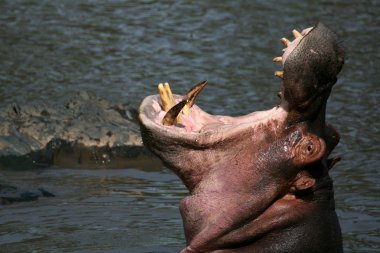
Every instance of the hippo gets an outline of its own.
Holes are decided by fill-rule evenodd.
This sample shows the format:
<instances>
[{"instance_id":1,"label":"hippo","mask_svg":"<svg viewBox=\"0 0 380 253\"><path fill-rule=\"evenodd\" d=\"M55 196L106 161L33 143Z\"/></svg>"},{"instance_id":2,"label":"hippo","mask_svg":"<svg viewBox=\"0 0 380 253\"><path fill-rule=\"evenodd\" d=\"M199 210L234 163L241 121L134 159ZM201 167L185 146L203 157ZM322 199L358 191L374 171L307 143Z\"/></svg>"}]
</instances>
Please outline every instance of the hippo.
<instances>
[{"instance_id":1,"label":"hippo","mask_svg":"<svg viewBox=\"0 0 380 253\"><path fill-rule=\"evenodd\" d=\"M200 82L184 96L172 95L170 89L159 87L160 95L147 96L142 102L139 109L140 128L144 145L162 160L167 167L177 174L189 191L188 196L181 200L180 207L186 240L186 246L181 253L200 252L330 252L334 253L343 252L340 226L335 210L333 184L328 171L339 161L341 157L329 157L340 138L336 129L325 122L326 103L344 63L344 50L338 41L335 34L320 22L314 26L300 32L293 30L294 40L280 39L286 47L282 56L273 59L282 64L283 70L274 72L282 80L279 93L280 103L271 109L234 117L208 114L195 104L195 99L208 81Z\"/></svg>"}]
</instances>

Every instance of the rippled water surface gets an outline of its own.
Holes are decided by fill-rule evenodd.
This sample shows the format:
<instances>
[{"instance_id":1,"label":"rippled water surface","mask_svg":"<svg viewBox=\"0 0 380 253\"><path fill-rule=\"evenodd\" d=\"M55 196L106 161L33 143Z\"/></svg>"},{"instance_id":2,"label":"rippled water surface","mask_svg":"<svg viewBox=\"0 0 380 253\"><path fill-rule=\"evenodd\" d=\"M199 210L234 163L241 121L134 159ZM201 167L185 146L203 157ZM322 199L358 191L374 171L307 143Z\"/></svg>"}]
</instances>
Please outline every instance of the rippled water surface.
<instances>
[{"instance_id":1,"label":"rippled water surface","mask_svg":"<svg viewBox=\"0 0 380 253\"><path fill-rule=\"evenodd\" d=\"M41 187L54 192L57 196L53 198L42 198L37 202L21 203L0 207L0 252L178 252L183 245L184 239L182 229L182 223L178 209L179 198L184 195L186 190L174 175L167 170L157 171L143 171L130 168L113 170L109 169L86 170L64 169L50 169L36 172L26 171L11 172L3 171L1 175L15 183L24 185L31 189Z\"/></svg>"},{"instance_id":2,"label":"rippled water surface","mask_svg":"<svg viewBox=\"0 0 380 253\"><path fill-rule=\"evenodd\" d=\"M125 102L137 107L143 97L155 93L157 82L169 81L175 93L183 93L193 84L205 79L209 80L209 85L199 98L199 104L206 110L212 113L236 115L271 107L277 103L276 93L280 82L272 75L279 67L270 60L281 53L280 37L290 36L293 28L301 29L321 20L337 33L347 51L346 64L329 100L327 118L341 132L341 142L334 152L345 158L332 171L335 187L337 208L342 227L346 252L378 252L380 245L380 140L379 77L380 1L197 1L43 1L0 0L0 106L34 100L64 103L69 96L80 90L85 90L116 102ZM184 246L182 225L178 210L178 202L186 192L179 180L169 171L164 169L157 171L132 168L121 168L117 170L86 170L53 168L37 171L24 170L12 171L0 170L0 175L7 180L33 186L42 185L58 194L56 198L43 198L36 202L23 203L0 207L0 252L176 252Z\"/></svg>"}]
</instances>

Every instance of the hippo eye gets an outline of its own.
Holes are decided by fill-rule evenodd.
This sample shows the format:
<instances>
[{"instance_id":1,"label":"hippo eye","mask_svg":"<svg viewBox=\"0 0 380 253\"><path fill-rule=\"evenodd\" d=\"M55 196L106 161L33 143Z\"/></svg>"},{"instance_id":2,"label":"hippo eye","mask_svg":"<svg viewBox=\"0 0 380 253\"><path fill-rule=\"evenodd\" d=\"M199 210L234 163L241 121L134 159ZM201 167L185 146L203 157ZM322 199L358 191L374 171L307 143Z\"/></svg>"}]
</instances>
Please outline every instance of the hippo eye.
<instances>
[{"instance_id":1,"label":"hippo eye","mask_svg":"<svg viewBox=\"0 0 380 253\"><path fill-rule=\"evenodd\" d=\"M310 152L312 151L313 147L312 143L311 145L310 143L307 147L307 151Z\"/></svg>"}]
</instances>

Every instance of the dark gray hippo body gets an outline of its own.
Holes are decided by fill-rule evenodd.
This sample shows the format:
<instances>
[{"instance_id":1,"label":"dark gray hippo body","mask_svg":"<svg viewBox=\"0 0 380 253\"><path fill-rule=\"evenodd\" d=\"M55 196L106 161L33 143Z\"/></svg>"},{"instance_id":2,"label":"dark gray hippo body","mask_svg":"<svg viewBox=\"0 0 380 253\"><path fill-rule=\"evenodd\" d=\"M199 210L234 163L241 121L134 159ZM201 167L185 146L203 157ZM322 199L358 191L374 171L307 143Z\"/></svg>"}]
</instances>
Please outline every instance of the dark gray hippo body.
<instances>
[{"instance_id":1,"label":"dark gray hippo body","mask_svg":"<svg viewBox=\"0 0 380 253\"><path fill-rule=\"evenodd\" d=\"M334 34L320 23L316 27L304 30L293 42L286 41L287 47L281 59L285 72L278 73L282 80L280 96L281 104L267 111L256 112L240 117L216 116L208 114L195 105L191 109L189 115L182 118L182 123L172 126L164 126L161 121L165 116L158 96L146 97L140 107L141 130L144 144L180 177L189 190L189 195L181 201L180 209L183 220L187 247L181 252L328 252L335 253L342 252L342 242L339 224L335 211L332 181L329 176L329 169L340 159L328 157L339 141L339 135L332 126L326 125L325 116L326 103L337 75L343 66L344 53Z\"/></svg>"}]
</instances>

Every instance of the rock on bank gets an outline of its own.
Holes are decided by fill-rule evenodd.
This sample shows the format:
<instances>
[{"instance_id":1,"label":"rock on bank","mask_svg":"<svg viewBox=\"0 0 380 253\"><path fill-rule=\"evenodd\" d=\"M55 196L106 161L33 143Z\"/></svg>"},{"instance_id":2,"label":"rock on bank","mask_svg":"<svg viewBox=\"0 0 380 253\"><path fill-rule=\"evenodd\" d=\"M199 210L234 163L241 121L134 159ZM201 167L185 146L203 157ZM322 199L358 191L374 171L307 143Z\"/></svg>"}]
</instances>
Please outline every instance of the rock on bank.
<instances>
[{"instance_id":1,"label":"rock on bank","mask_svg":"<svg viewBox=\"0 0 380 253\"><path fill-rule=\"evenodd\" d=\"M40 167L53 165L71 167L112 167L139 166L147 161L149 154L142 145L139 128L136 119L136 110L130 108L124 104L112 104L108 101L101 99L82 91L68 100L66 104L58 105L49 104L42 101L27 102L23 105L15 104L9 105L0 111L0 167L7 168Z\"/></svg>"}]
</instances>

